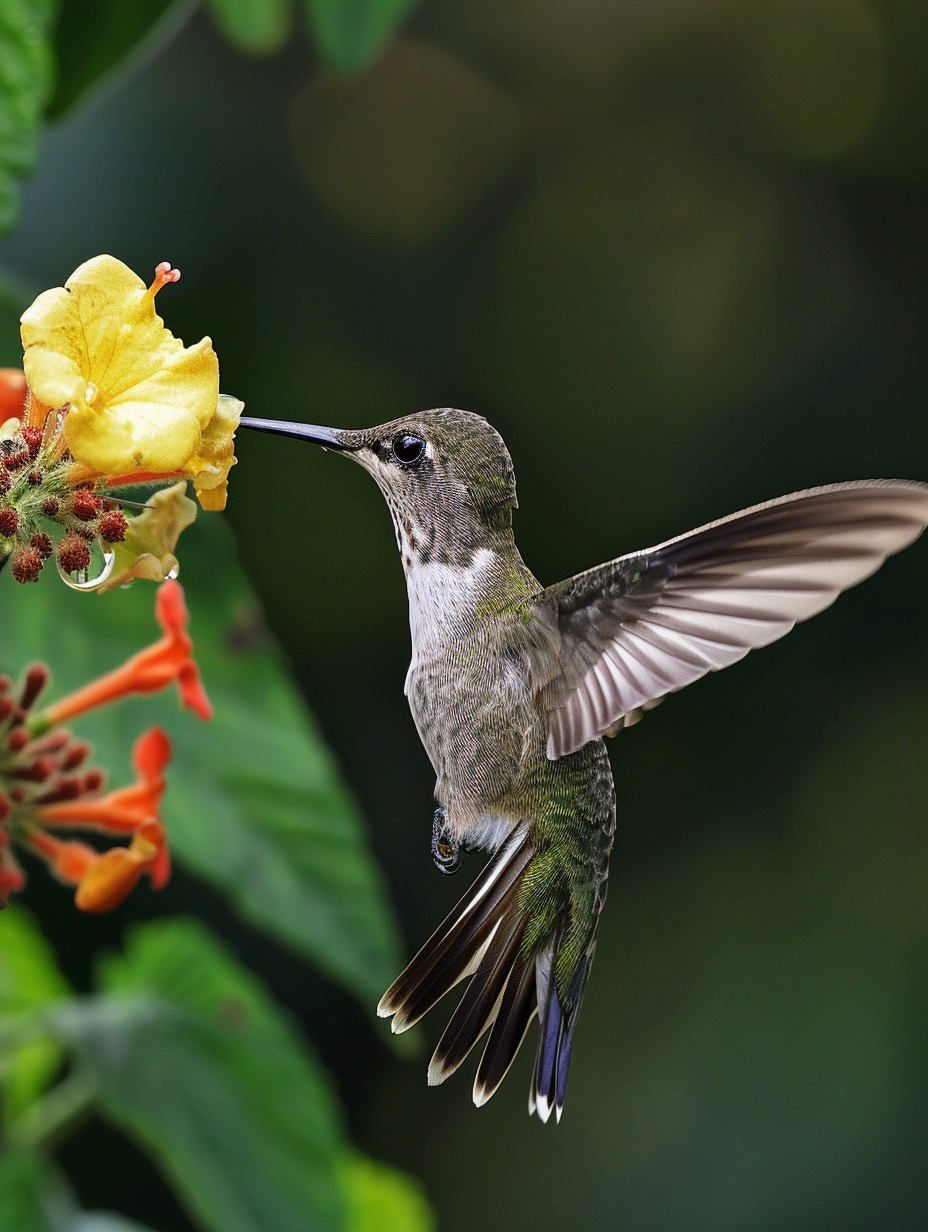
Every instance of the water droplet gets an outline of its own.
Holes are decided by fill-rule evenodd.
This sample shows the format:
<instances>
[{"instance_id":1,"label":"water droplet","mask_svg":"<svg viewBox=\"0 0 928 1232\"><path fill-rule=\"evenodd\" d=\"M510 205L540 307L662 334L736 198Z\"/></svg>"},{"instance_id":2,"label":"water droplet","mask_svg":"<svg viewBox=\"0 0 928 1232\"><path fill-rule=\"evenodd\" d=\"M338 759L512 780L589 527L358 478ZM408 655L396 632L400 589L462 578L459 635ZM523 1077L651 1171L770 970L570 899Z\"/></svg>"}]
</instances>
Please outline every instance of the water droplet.
<instances>
[{"instance_id":1,"label":"water droplet","mask_svg":"<svg viewBox=\"0 0 928 1232\"><path fill-rule=\"evenodd\" d=\"M107 580L112 572L115 561L115 554L112 550L100 548L99 544L95 542L91 548L91 562L87 569L71 574L62 569L61 565L56 562L59 574L62 579L70 588L80 591L94 591Z\"/></svg>"},{"instance_id":2,"label":"water droplet","mask_svg":"<svg viewBox=\"0 0 928 1232\"><path fill-rule=\"evenodd\" d=\"M88 382L86 387L85 398L86 403L89 405L93 404L98 396L99 391L95 384Z\"/></svg>"},{"instance_id":3,"label":"water droplet","mask_svg":"<svg viewBox=\"0 0 928 1232\"><path fill-rule=\"evenodd\" d=\"M166 578L172 580L177 578L179 574L179 565L174 565L166 574Z\"/></svg>"}]
</instances>

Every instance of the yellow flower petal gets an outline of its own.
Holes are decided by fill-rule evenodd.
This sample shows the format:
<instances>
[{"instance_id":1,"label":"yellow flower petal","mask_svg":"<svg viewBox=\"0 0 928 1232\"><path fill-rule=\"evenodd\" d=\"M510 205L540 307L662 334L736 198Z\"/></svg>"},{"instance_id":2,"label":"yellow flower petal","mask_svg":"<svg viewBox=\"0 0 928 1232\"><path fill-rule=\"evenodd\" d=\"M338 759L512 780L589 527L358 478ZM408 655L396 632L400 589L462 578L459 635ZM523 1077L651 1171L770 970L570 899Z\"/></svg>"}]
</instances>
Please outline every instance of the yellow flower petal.
<instances>
[{"instance_id":1,"label":"yellow flower petal","mask_svg":"<svg viewBox=\"0 0 928 1232\"><path fill-rule=\"evenodd\" d=\"M198 454L188 462L185 469L193 480L198 499L205 510L222 510L226 504L228 470L237 463L233 453L235 433L245 404L239 400L227 395L219 395L215 414L207 426L203 429Z\"/></svg>"},{"instance_id":2,"label":"yellow flower petal","mask_svg":"<svg viewBox=\"0 0 928 1232\"><path fill-rule=\"evenodd\" d=\"M98 256L79 267L64 286L44 292L21 318L25 373L36 398L54 408L71 404L64 431L73 458L103 475L123 475L135 470L164 473L185 470L201 448L201 433L216 415L219 392L218 360L208 338L189 348L171 334L153 308L158 281L149 289L127 266L110 256Z\"/></svg>"},{"instance_id":3,"label":"yellow flower petal","mask_svg":"<svg viewBox=\"0 0 928 1232\"><path fill-rule=\"evenodd\" d=\"M186 495L186 481L180 481L170 487L156 491L148 500L148 507L140 515L130 518L124 541L113 545L115 560L112 572L105 582L95 589L101 594L140 578L161 583L178 568L178 563L174 551L181 532L196 519L197 504Z\"/></svg>"}]
</instances>

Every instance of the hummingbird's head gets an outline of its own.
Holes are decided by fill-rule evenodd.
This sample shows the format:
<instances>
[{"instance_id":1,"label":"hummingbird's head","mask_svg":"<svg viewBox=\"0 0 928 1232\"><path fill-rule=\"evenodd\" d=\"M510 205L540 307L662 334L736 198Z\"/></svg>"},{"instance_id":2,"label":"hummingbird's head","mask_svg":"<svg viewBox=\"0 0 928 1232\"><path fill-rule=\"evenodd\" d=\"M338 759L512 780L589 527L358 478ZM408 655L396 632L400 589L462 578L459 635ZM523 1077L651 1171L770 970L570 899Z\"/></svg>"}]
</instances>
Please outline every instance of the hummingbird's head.
<instances>
[{"instance_id":1,"label":"hummingbird's head","mask_svg":"<svg viewBox=\"0 0 928 1232\"><path fill-rule=\"evenodd\" d=\"M481 416L455 409L435 409L404 417L365 430L343 430L293 423L242 418L242 426L283 435L303 437L354 459L374 477L390 509L405 567L432 561L468 564L477 548L491 546L500 537L511 538L512 509L517 505L513 464L500 434Z\"/></svg>"}]
</instances>

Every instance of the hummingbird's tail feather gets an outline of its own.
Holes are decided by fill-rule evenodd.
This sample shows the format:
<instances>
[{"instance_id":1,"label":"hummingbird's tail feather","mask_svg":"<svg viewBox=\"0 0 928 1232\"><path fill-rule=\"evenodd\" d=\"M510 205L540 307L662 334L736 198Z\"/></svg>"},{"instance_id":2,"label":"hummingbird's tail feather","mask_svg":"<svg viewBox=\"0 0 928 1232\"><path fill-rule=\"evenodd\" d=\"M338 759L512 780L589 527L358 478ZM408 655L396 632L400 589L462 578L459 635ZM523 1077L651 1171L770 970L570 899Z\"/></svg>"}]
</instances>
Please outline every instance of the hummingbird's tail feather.
<instances>
[{"instance_id":1,"label":"hummingbird's tail feather","mask_svg":"<svg viewBox=\"0 0 928 1232\"><path fill-rule=\"evenodd\" d=\"M588 951L570 984L578 993L570 1010L563 1006L557 992L552 966L557 950L556 945L539 956L536 961L537 988L540 1031L533 1081L529 1096L529 1114L537 1113L542 1122L547 1123L553 1109L559 1122L562 1114L571 1057L573 1032L576 1023L595 939L595 934Z\"/></svg>"},{"instance_id":2,"label":"hummingbird's tail feather","mask_svg":"<svg viewBox=\"0 0 928 1232\"><path fill-rule=\"evenodd\" d=\"M480 1107L493 1095L508 1071L519 1049L537 1009L535 962L521 953L517 958L505 987L490 1035L482 1056L475 1081L473 1095L475 1104Z\"/></svg>"},{"instance_id":3,"label":"hummingbird's tail feather","mask_svg":"<svg viewBox=\"0 0 928 1232\"><path fill-rule=\"evenodd\" d=\"M534 851L523 829L513 833L487 865L464 896L384 995L378 1007L378 1014L383 1017L393 1016L392 1030L400 1033L412 1026L454 986L480 969L502 923L511 916L522 877Z\"/></svg>"},{"instance_id":4,"label":"hummingbird's tail feather","mask_svg":"<svg viewBox=\"0 0 928 1232\"><path fill-rule=\"evenodd\" d=\"M495 1023L508 982L519 959L526 921L513 902L508 904L480 963L446 1027L429 1065L428 1085L439 1085L458 1068L487 1029Z\"/></svg>"}]
</instances>

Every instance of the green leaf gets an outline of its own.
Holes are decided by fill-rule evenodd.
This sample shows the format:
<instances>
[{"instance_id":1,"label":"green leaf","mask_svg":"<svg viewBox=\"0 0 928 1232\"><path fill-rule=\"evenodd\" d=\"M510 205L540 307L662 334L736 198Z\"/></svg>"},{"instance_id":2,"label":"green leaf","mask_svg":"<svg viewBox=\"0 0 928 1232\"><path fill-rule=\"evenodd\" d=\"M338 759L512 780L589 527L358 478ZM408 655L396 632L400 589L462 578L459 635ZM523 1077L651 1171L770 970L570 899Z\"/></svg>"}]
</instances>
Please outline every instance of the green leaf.
<instances>
[{"instance_id":1,"label":"green leaf","mask_svg":"<svg viewBox=\"0 0 928 1232\"><path fill-rule=\"evenodd\" d=\"M324 1232L341 1227L337 1206L340 1196L334 1181L327 1187L322 1162L325 1143L307 1144L308 1132L286 1138L254 1102L252 1090L236 1071L234 1027L221 1027L157 1000L100 997L65 1003L48 1014L62 1041L73 1048L80 1066L93 1072L98 1085L99 1111L149 1152L197 1222L210 1232ZM271 1073L273 1056L265 1068Z\"/></svg>"},{"instance_id":2,"label":"green leaf","mask_svg":"<svg viewBox=\"0 0 928 1232\"><path fill-rule=\"evenodd\" d=\"M57 967L52 950L26 912L19 907L11 907L0 913L0 1015L12 1016L29 1012L68 995L69 987ZM11 1119L23 1112L49 1085L61 1063L61 1048L53 1039L37 1039L16 1047L4 1063L3 1092L6 1117Z\"/></svg>"},{"instance_id":3,"label":"green leaf","mask_svg":"<svg viewBox=\"0 0 928 1232\"><path fill-rule=\"evenodd\" d=\"M437 1221L418 1181L401 1172L371 1159L357 1152L348 1152L342 1164L342 1175L349 1206L347 1232L435 1232Z\"/></svg>"},{"instance_id":4,"label":"green leaf","mask_svg":"<svg viewBox=\"0 0 928 1232\"><path fill-rule=\"evenodd\" d=\"M42 1179L42 1166L36 1158L28 1154L11 1150L0 1157L0 1232L52 1232L42 1210L39 1195Z\"/></svg>"},{"instance_id":5,"label":"green leaf","mask_svg":"<svg viewBox=\"0 0 928 1232\"><path fill-rule=\"evenodd\" d=\"M308 18L322 57L329 67L338 72L349 73L360 71L376 57L415 6L415 0L305 0Z\"/></svg>"},{"instance_id":6,"label":"green leaf","mask_svg":"<svg viewBox=\"0 0 928 1232\"><path fill-rule=\"evenodd\" d=\"M121 66L125 69L145 61L173 36L196 6L189 0L61 0L55 34L55 51L58 67L57 85L47 111L49 119L60 118L84 99L88 92Z\"/></svg>"},{"instance_id":7,"label":"green leaf","mask_svg":"<svg viewBox=\"0 0 928 1232\"><path fill-rule=\"evenodd\" d=\"M35 162L37 137L43 108L52 83L52 64L48 40L54 11L53 0L5 0L0 6L0 232L10 230L15 222L17 211L17 180L31 170Z\"/></svg>"},{"instance_id":8,"label":"green leaf","mask_svg":"<svg viewBox=\"0 0 928 1232\"><path fill-rule=\"evenodd\" d=\"M285 1232L289 1229L340 1228L344 1220L339 1167L342 1142L337 1105L323 1071L258 981L246 971L196 921L170 920L143 925L133 931L126 953L103 964L99 983L111 996L70 1017L80 1028L71 1034L98 1075L104 1108L114 1121L154 1150L193 1211L217 1232Z\"/></svg>"},{"instance_id":9,"label":"green leaf","mask_svg":"<svg viewBox=\"0 0 928 1232\"><path fill-rule=\"evenodd\" d=\"M292 0L210 0L210 6L221 30L234 45L251 54L266 55L280 48L287 38L291 27Z\"/></svg>"},{"instance_id":10,"label":"green leaf","mask_svg":"<svg viewBox=\"0 0 928 1232\"><path fill-rule=\"evenodd\" d=\"M260 630L260 614L254 596L236 564L230 537L221 518L205 516L186 532L179 548L197 655L217 715L208 725L179 709L174 692L126 701L78 720L77 729L94 743L96 760L125 782L134 737L155 721L172 735L176 751L163 804L171 849L181 863L226 892L244 916L316 963L322 970L372 1006L398 970L397 931L379 873L371 857L356 806L342 786L332 760L290 680L277 649ZM48 696L58 696L117 664L157 636L153 615L154 587L144 583L100 597L68 591L50 567L35 586L19 587L7 576L0 577L0 621L4 630L2 666L15 673L34 658L49 662L56 680Z\"/></svg>"}]
</instances>

